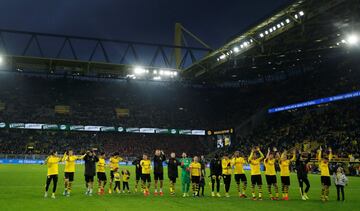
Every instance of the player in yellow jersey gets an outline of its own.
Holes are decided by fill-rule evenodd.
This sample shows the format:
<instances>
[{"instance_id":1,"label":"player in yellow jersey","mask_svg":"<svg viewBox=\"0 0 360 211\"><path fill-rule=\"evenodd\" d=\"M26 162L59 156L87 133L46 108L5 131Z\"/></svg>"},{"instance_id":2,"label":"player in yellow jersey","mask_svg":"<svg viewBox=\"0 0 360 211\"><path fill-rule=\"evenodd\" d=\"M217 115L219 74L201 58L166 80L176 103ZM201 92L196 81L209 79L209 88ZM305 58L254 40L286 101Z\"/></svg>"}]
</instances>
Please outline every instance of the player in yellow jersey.
<instances>
[{"instance_id":1,"label":"player in yellow jersey","mask_svg":"<svg viewBox=\"0 0 360 211\"><path fill-rule=\"evenodd\" d=\"M223 157L222 162L222 171L223 179L225 187L225 197L230 197L229 192L231 181L231 174L232 170L231 161L228 156L228 155L225 154Z\"/></svg>"},{"instance_id":2,"label":"player in yellow jersey","mask_svg":"<svg viewBox=\"0 0 360 211\"><path fill-rule=\"evenodd\" d=\"M123 160L119 155L119 154L120 153L116 152L110 157L109 161L110 171L110 180L109 189L108 191L110 195L112 193L113 183L114 176L114 172L116 168L119 168L119 162Z\"/></svg>"},{"instance_id":3,"label":"player in yellow jersey","mask_svg":"<svg viewBox=\"0 0 360 211\"><path fill-rule=\"evenodd\" d=\"M279 151L276 155L277 160L278 158L280 168L280 172L282 187L282 199L284 200L288 200L288 194L290 183L290 167L292 161L293 163L296 159L296 150L294 150L292 159L290 161L288 158L287 152L286 150L280 155Z\"/></svg>"},{"instance_id":4,"label":"player in yellow jersey","mask_svg":"<svg viewBox=\"0 0 360 211\"><path fill-rule=\"evenodd\" d=\"M332 157L332 151L330 147L328 151L329 151L328 157L325 155L324 154L322 158L322 149L320 146L320 148L318 151L317 158L319 163L319 167L321 174L321 181L322 187L321 196L321 200L324 202L329 200L329 187L331 186L331 182L329 168L329 161L331 161Z\"/></svg>"},{"instance_id":5,"label":"player in yellow jersey","mask_svg":"<svg viewBox=\"0 0 360 211\"><path fill-rule=\"evenodd\" d=\"M47 165L47 175L45 191L44 197L46 198L48 195L48 191L51 181L53 181L53 187L52 194L51 198L55 199L55 194L57 186L58 178L58 164L61 160L61 158L57 156L57 152L56 151L52 151L45 161L44 164Z\"/></svg>"},{"instance_id":6,"label":"player in yellow jersey","mask_svg":"<svg viewBox=\"0 0 360 211\"><path fill-rule=\"evenodd\" d=\"M273 151L272 153L269 147L266 158L264 159L265 173L266 180L269 194L271 200L278 200L279 196L276 173L275 166L276 160L274 157ZM275 196L276 197L273 197L272 190L272 186L274 186ZM275 153L276 152L276 148L274 148Z\"/></svg>"},{"instance_id":7,"label":"player in yellow jersey","mask_svg":"<svg viewBox=\"0 0 360 211\"><path fill-rule=\"evenodd\" d=\"M251 153L248 159L248 161L250 165L251 173L252 193L252 200L257 200L255 193L255 188L256 184L258 186L259 196L258 200L262 200L262 186L261 167L261 162L264 158L264 156L259 147L255 147L257 148L252 149ZM258 158L257 154L258 152L260 156Z\"/></svg>"},{"instance_id":8,"label":"player in yellow jersey","mask_svg":"<svg viewBox=\"0 0 360 211\"><path fill-rule=\"evenodd\" d=\"M105 159L105 154L103 151L101 154L100 152L99 161L97 163L97 169L98 187L98 193L99 195L103 195L105 193L104 189L107 182L107 179L105 171L106 162Z\"/></svg>"},{"instance_id":9,"label":"player in yellow jersey","mask_svg":"<svg viewBox=\"0 0 360 211\"><path fill-rule=\"evenodd\" d=\"M151 174L150 176L151 170L151 162L149 159L147 154L143 154L143 158L140 162L140 164L142 172L141 178L142 180L142 189L144 192L144 196L148 196L149 195L149 191L151 184Z\"/></svg>"},{"instance_id":10,"label":"player in yellow jersey","mask_svg":"<svg viewBox=\"0 0 360 211\"><path fill-rule=\"evenodd\" d=\"M77 156L73 154L73 150L71 149L69 149L64 155L62 159L65 163L64 176L64 181L65 189L63 193L64 196L70 196L70 195L72 188L72 184L74 180L75 166L76 160L83 159L83 156Z\"/></svg>"},{"instance_id":11,"label":"player in yellow jersey","mask_svg":"<svg viewBox=\"0 0 360 211\"><path fill-rule=\"evenodd\" d=\"M241 156L239 151L235 151L234 155L231 161L231 163L234 169L234 178L236 182L237 186L237 190L241 198L245 198L247 197L245 193L246 193L247 183L247 179L244 170L243 166L246 162L245 158L242 156ZM242 183L242 191L240 191L240 180Z\"/></svg>"},{"instance_id":12,"label":"player in yellow jersey","mask_svg":"<svg viewBox=\"0 0 360 211\"><path fill-rule=\"evenodd\" d=\"M193 195L194 197L198 196L199 187L201 172L201 163L200 165L198 156L195 156L192 163L191 163L189 167L190 169L190 173L192 185Z\"/></svg>"}]
</instances>

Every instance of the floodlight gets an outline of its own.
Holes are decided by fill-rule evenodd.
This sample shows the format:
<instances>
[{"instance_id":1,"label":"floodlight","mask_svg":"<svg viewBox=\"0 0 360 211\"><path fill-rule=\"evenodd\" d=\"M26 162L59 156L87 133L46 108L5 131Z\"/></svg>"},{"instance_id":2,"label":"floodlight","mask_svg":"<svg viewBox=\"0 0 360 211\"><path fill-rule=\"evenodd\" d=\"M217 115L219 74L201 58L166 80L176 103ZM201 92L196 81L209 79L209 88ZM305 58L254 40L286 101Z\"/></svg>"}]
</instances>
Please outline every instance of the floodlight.
<instances>
[{"instance_id":1,"label":"floodlight","mask_svg":"<svg viewBox=\"0 0 360 211\"><path fill-rule=\"evenodd\" d=\"M3 56L0 55L0 65L4 63L4 59Z\"/></svg>"},{"instance_id":2,"label":"floodlight","mask_svg":"<svg viewBox=\"0 0 360 211\"><path fill-rule=\"evenodd\" d=\"M262 38L264 37L264 34L262 33L261 32L259 36Z\"/></svg>"},{"instance_id":3,"label":"floodlight","mask_svg":"<svg viewBox=\"0 0 360 211\"><path fill-rule=\"evenodd\" d=\"M304 16L304 12L302 11L300 11L299 14L300 16Z\"/></svg>"},{"instance_id":4,"label":"floodlight","mask_svg":"<svg viewBox=\"0 0 360 211\"><path fill-rule=\"evenodd\" d=\"M233 50L235 53L239 52L241 50L237 47L234 47Z\"/></svg>"},{"instance_id":5,"label":"floodlight","mask_svg":"<svg viewBox=\"0 0 360 211\"><path fill-rule=\"evenodd\" d=\"M146 72L146 70L144 68L140 67L135 67L134 69L134 73L138 75L140 75Z\"/></svg>"},{"instance_id":6,"label":"floodlight","mask_svg":"<svg viewBox=\"0 0 360 211\"><path fill-rule=\"evenodd\" d=\"M354 45L358 44L359 40L358 36L356 34L352 34L347 37L347 41L349 44L350 45Z\"/></svg>"},{"instance_id":7,"label":"floodlight","mask_svg":"<svg viewBox=\"0 0 360 211\"><path fill-rule=\"evenodd\" d=\"M285 19L286 23L290 23L290 19L286 19L286 21Z\"/></svg>"}]
</instances>

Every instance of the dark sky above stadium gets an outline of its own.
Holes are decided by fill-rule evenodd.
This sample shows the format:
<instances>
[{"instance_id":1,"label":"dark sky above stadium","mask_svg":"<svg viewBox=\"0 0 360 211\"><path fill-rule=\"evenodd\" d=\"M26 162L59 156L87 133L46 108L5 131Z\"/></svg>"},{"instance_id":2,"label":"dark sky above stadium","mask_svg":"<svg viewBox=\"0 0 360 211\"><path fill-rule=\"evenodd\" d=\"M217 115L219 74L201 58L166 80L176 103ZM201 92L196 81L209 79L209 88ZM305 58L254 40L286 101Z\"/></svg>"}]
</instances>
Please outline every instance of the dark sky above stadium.
<instances>
[{"instance_id":1,"label":"dark sky above stadium","mask_svg":"<svg viewBox=\"0 0 360 211\"><path fill-rule=\"evenodd\" d=\"M272 11L289 2L289 0L225 0L219 1L209 0L95 0L2 0L0 10L0 28L75 35L139 41L172 44L174 27L175 22L180 22L187 28L213 47L218 47L233 35L238 33L265 16L269 15Z\"/></svg>"}]
</instances>

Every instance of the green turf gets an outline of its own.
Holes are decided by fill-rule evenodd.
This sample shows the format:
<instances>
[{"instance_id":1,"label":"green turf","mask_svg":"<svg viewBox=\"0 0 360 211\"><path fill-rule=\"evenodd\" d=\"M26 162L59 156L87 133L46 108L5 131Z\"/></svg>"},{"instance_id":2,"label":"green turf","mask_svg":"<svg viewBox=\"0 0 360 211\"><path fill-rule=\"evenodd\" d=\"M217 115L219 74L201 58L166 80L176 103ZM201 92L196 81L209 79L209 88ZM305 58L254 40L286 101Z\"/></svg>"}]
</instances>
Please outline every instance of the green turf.
<instances>
[{"instance_id":1,"label":"green turf","mask_svg":"<svg viewBox=\"0 0 360 211\"><path fill-rule=\"evenodd\" d=\"M316 175L310 175L311 187L309 195L310 201L300 201L296 175L291 176L290 201L271 201L267 199L267 194L266 187L263 187L265 201L252 201L248 199L241 199L237 197L236 190L236 185L232 179L231 198L213 198L209 196L210 190L207 178L205 190L206 197L200 198L182 198L180 194L180 181L177 185L177 195L174 197L168 195L168 180L165 180L165 196L161 197L150 196L146 198L140 193L124 194L116 194L101 196L95 195L91 197L84 195L85 188L83 176L83 166L78 165L75 180L73 192L71 197L65 197L61 195L63 188L63 183L62 179L63 165L60 166L60 179L56 199L47 198L43 198L44 188L44 184L46 177L46 167L41 165L0 165L0 210L90 210L171 210L248 210L263 210L267 211L276 210L317 210L321 209L328 210L352 210L359 209L360 205L360 178L350 177L349 184L346 188L346 202L338 202L335 200L336 194L335 186L331 186L330 193L330 201L326 203L320 202L320 178ZM134 188L134 175L131 176L130 187ZM134 167L128 167L132 174L134 171ZM250 197L250 187L246 192ZM222 193L224 188L221 187Z\"/></svg>"}]
</instances>

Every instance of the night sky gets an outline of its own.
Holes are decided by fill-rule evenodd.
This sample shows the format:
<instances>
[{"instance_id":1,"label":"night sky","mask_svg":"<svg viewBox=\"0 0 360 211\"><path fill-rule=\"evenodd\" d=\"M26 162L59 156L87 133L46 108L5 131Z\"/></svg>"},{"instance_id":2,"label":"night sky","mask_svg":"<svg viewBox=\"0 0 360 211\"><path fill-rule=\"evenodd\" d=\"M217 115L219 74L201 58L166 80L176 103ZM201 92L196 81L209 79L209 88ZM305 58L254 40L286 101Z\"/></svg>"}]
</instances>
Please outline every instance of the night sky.
<instances>
[{"instance_id":1,"label":"night sky","mask_svg":"<svg viewBox=\"0 0 360 211\"><path fill-rule=\"evenodd\" d=\"M175 22L181 22L184 26L197 35L212 47L217 48L226 42L229 38L238 33L265 16L270 15L276 8L290 2L287 0L224 0L220 1L208 0L87 0L2 0L0 10L0 28L40 32L87 36L149 42L172 44L174 27Z\"/></svg>"}]
</instances>

